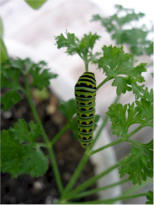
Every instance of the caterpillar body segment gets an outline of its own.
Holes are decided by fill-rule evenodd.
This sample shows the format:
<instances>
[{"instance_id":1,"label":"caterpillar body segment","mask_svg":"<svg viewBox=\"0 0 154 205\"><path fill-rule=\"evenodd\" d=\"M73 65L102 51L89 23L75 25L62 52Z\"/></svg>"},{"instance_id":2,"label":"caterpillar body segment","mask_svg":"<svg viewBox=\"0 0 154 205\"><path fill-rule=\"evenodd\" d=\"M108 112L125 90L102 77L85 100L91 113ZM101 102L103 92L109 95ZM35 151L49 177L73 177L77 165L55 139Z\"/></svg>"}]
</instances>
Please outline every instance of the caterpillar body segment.
<instances>
[{"instance_id":1,"label":"caterpillar body segment","mask_svg":"<svg viewBox=\"0 0 154 205\"><path fill-rule=\"evenodd\" d=\"M82 147L86 148L87 147L92 143L93 139L93 135L95 119L95 106L96 86L96 82L95 78L94 73L90 72L84 72L83 75L80 76L75 86L75 94L77 106L78 124L79 138L80 144L81 142Z\"/></svg>"}]
</instances>

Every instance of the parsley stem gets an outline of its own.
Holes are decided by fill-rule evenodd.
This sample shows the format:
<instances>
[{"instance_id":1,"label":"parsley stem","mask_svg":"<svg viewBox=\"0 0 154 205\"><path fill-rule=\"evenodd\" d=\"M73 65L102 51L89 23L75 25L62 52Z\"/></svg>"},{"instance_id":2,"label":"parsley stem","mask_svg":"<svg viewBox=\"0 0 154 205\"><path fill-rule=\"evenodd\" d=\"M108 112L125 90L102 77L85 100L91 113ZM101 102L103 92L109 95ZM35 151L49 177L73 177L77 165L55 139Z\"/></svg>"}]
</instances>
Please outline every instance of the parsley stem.
<instances>
[{"instance_id":1,"label":"parsley stem","mask_svg":"<svg viewBox=\"0 0 154 205\"><path fill-rule=\"evenodd\" d=\"M82 192L78 194L73 194L73 192L69 194L71 195L69 196L68 196L67 200L73 199L80 198L94 194L104 190L106 190L110 188L114 187L118 185L123 184L131 180L127 179L123 179L125 180L121 180L117 182L104 186L99 188L88 190L84 192Z\"/></svg>"},{"instance_id":2,"label":"parsley stem","mask_svg":"<svg viewBox=\"0 0 154 205\"><path fill-rule=\"evenodd\" d=\"M73 195L74 195L84 190L93 184L101 178L105 176L111 172L112 171L119 166L120 162L120 161L110 167L104 171L97 175L92 177L77 187L77 188L73 190ZM66 198L67 200L67 196L66 194Z\"/></svg>"},{"instance_id":3,"label":"parsley stem","mask_svg":"<svg viewBox=\"0 0 154 205\"><path fill-rule=\"evenodd\" d=\"M117 197L107 199L101 200L89 201L83 202L79 202L82 204L112 204L117 201L122 200L133 198L138 198L139 197L146 196L146 193L138 193L140 194L128 195L123 195L125 196L121 195ZM75 204L74 202L73 204ZM72 202L71 203L72 205Z\"/></svg>"},{"instance_id":4,"label":"parsley stem","mask_svg":"<svg viewBox=\"0 0 154 205\"><path fill-rule=\"evenodd\" d=\"M143 128L143 125L138 126L136 129L134 129L130 134L129 133L127 137L131 137L133 135L141 129Z\"/></svg>"},{"instance_id":5,"label":"parsley stem","mask_svg":"<svg viewBox=\"0 0 154 205\"><path fill-rule=\"evenodd\" d=\"M110 143L95 150L91 151L91 155L92 155L103 150L107 148L115 145L124 141L121 139L117 139L119 140L116 140Z\"/></svg>"},{"instance_id":6,"label":"parsley stem","mask_svg":"<svg viewBox=\"0 0 154 205\"><path fill-rule=\"evenodd\" d=\"M52 147L63 134L67 131L70 126L70 123L68 123L63 127L64 128L60 130L57 134L57 136L56 134L50 142L50 146Z\"/></svg>"},{"instance_id":7,"label":"parsley stem","mask_svg":"<svg viewBox=\"0 0 154 205\"><path fill-rule=\"evenodd\" d=\"M128 189L122 193L124 194L122 195L129 195L134 193L138 191L142 188L148 185L153 183L153 178L148 178L145 182L144 180L141 184L131 185L133 186L129 187L129 189Z\"/></svg>"},{"instance_id":8,"label":"parsley stem","mask_svg":"<svg viewBox=\"0 0 154 205\"><path fill-rule=\"evenodd\" d=\"M88 71L88 60L86 59L84 60L85 64L85 69L87 73Z\"/></svg>"},{"instance_id":9,"label":"parsley stem","mask_svg":"<svg viewBox=\"0 0 154 205\"><path fill-rule=\"evenodd\" d=\"M55 176L56 180L60 193L64 192L63 191L63 188L61 180L60 175L57 164L55 156L53 149L50 148L50 142L46 133L44 129L40 119L37 111L34 104L31 96L29 83L28 81L28 77L26 74L25 79L26 91L25 93L26 95L30 106L35 120L38 125L39 125L42 136L43 137L47 148L49 152L49 157L50 155L51 162Z\"/></svg>"},{"instance_id":10,"label":"parsley stem","mask_svg":"<svg viewBox=\"0 0 154 205\"><path fill-rule=\"evenodd\" d=\"M100 87L101 87L108 81L112 79L110 76L110 78L106 77L96 88L97 91Z\"/></svg>"}]
</instances>

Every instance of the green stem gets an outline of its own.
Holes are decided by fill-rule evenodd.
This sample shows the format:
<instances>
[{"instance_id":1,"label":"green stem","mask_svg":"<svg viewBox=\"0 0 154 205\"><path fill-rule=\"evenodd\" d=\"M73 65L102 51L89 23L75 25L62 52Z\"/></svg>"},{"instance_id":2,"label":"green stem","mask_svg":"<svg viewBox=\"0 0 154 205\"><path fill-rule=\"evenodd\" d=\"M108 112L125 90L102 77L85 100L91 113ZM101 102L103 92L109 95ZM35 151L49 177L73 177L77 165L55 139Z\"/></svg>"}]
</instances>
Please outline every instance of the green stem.
<instances>
[{"instance_id":1,"label":"green stem","mask_svg":"<svg viewBox=\"0 0 154 205\"><path fill-rule=\"evenodd\" d=\"M135 129L129 134L128 135L127 137L131 137L133 135L141 129L144 127L141 125L139 126Z\"/></svg>"},{"instance_id":2,"label":"green stem","mask_svg":"<svg viewBox=\"0 0 154 205\"><path fill-rule=\"evenodd\" d=\"M107 77L96 87L96 91L101 87L108 81L112 79L113 78L109 77L111 78Z\"/></svg>"},{"instance_id":3,"label":"green stem","mask_svg":"<svg viewBox=\"0 0 154 205\"><path fill-rule=\"evenodd\" d=\"M88 60L87 59L83 62L85 62L85 69L87 73L88 71Z\"/></svg>"},{"instance_id":4,"label":"green stem","mask_svg":"<svg viewBox=\"0 0 154 205\"><path fill-rule=\"evenodd\" d=\"M113 142L104 146L97 149L93 151L91 151L91 155L92 155L105 149L111 146L113 146L126 140L123 139L123 138L116 140ZM128 137L132 136L133 135L141 129L142 129L143 126L140 126L138 127L129 134ZM127 140L126 141L127 142L132 142L132 143L135 141ZM100 134L101 132L101 128L99 132ZM105 118L104 120L106 120ZM99 137L99 134L98 135Z\"/></svg>"},{"instance_id":5,"label":"green stem","mask_svg":"<svg viewBox=\"0 0 154 205\"><path fill-rule=\"evenodd\" d=\"M62 194L63 188L62 183L60 178L60 174L58 168L56 160L53 149L50 148L50 142L47 135L46 134L40 119L34 104L31 96L29 84L28 80L28 76L27 75L25 80L26 88L26 92L25 92L29 103L33 114L35 119L36 123L39 125L42 136L45 142L47 148L49 152L49 157L50 155L51 162L55 176L58 187L61 194Z\"/></svg>"},{"instance_id":6,"label":"green stem","mask_svg":"<svg viewBox=\"0 0 154 205\"><path fill-rule=\"evenodd\" d=\"M105 149L109 147L113 146L122 142L124 141L121 139L117 139L119 140L116 140L113 142L99 148L95 150L91 151L91 155L92 155Z\"/></svg>"},{"instance_id":7,"label":"green stem","mask_svg":"<svg viewBox=\"0 0 154 205\"><path fill-rule=\"evenodd\" d=\"M56 142L67 130L70 126L70 125L68 122L63 128L63 130L62 128L54 138L53 136L53 138L50 142L50 146L52 147Z\"/></svg>"},{"instance_id":8,"label":"green stem","mask_svg":"<svg viewBox=\"0 0 154 205\"><path fill-rule=\"evenodd\" d=\"M104 171L97 175L93 177L92 177L88 180L82 184L77 187L77 188L73 190L73 195L78 193L84 190L88 187L93 184L101 178L108 174L116 168L118 167L121 161L118 162Z\"/></svg>"},{"instance_id":9,"label":"green stem","mask_svg":"<svg viewBox=\"0 0 154 205\"><path fill-rule=\"evenodd\" d=\"M148 185L153 183L153 178L149 178L145 181L141 183L143 184L140 184L134 185L128 189L124 192L123 191L123 195L128 195L132 194L136 192L142 188Z\"/></svg>"},{"instance_id":10,"label":"green stem","mask_svg":"<svg viewBox=\"0 0 154 205\"><path fill-rule=\"evenodd\" d=\"M94 141L91 148L94 146L101 133L106 125L108 120L108 116L106 114L105 117L103 121L98 130L94 139Z\"/></svg>"},{"instance_id":11,"label":"green stem","mask_svg":"<svg viewBox=\"0 0 154 205\"><path fill-rule=\"evenodd\" d=\"M146 196L146 193L139 193L141 194L127 195L123 196L123 195L116 197L108 199L101 200L89 201L83 202L79 202L82 204L112 204L117 201L127 199L134 198L143 197L141 196Z\"/></svg>"},{"instance_id":12,"label":"green stem","mask_svg":"<svg viewBox=\"0 0 154 205\"><path fill-rule=\"evenodd\" d=\"M72 193L74 192L70 193L70 198L68 195L67 200L70 199L68 200L73 199L80 198L94 194L101 191L106 190L108 189L127 182L130 180L126 179L124 180L122 180L118 182L108 185L107 185L103 187L89 190L78 194L74 194Z\"/></svg>"},{"instance_id":13,"label":"green stem","mask_svg":"<svg viewBox=\"0 0 154 205\"><path fill-rule=\"evenodd\" d=\"M87 154L87 150L86 150L76 169L71 179L66 187L64 193L63 191L62 199L65 199L66 195L67 197L67 192L74 186L80 174L84 167L84 166L86 163L89 157L88 152Z\"/></svg>"}]
</instances>

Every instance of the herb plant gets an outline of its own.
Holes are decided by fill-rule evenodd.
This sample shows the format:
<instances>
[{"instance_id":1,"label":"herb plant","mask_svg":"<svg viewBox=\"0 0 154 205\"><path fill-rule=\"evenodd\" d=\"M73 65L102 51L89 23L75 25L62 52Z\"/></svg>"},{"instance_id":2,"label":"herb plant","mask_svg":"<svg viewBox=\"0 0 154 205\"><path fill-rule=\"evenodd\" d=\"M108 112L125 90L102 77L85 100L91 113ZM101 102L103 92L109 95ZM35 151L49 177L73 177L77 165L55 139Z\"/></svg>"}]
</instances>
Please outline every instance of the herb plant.
<instances>
[{"instance_id":1,"label":"herb plant","mask_svg":"<svg viewBox=\"0 0 154 205\"><path fill-rule=\"evenodd\" d=\"M140 55L144 54L151 55L153 52L153 43L150 39L149 41L148 35L152 32L152 28L148 29L145 25L139 26L134 25L134 23L138 21L146 15L142 12L136 13L134 9L131 9L125 8L121 5L117 5L115 6L116 10L115 14L112 15L108 17L104 17L97 14L93 15L92 20L93 21L99 21L106 29L110 34L111 32L112 39L114 39L115 40L117 44L121 45L126 44L134 55Z\"/></svg>"},{"instance_id":2,"label":"herb plant","mask_svg":"<svg viewBox=\"0 0 154 205\"><path fill-rule=\"evenodd\" d=\"M146 126L152 127L152 90L148 90L145 85L145 81L142 75L143 72L146 72L146 64L141 63L134 67L134 60L133 55L124 52L122 48L108 46L103 46L102 51L97 53L92 52L95 42L101 37L96 34L86 34L80 39L72 33L66 33L66 37L62 34L56 38L58 48L66 48L66 52L71 55L77 54L83 59L85 66L85 71L88 71L88 67L89 63L95 63L99 70L105 72L106 78L97 86L97 90L101 88L107 81L111 81L112 86L115 86L117 90L117 98L115 102L110 105L105 117L97 132L91 145L86 148L83 156L66 187L63 186L56 160L56 157L53 148L55 143L67 129L72 129L76 139L78 140L78 136L76 110L76 105L74 99L62 103L60 109L67 118L67 123L63 129L55 136L50 141L45 131L33 101L30 89L35 88L41 90L47 87L51 79L56 78L56 74L49 72L46 63L42 61L36 64L29 59L10 59L2 64L1 73L2 88L6 91L1 97L2 109L7 110L20 101L24 95L26 96L34 117L34 121L27 123L24 119L20 119L11 127L7 130L2 130L1 135L2 172L7 172L13 177L17 177L22 174L28 174L32 176L41 176L45 174L48 168L48 156L51 161L60 196L58 203L68 203L75 199L90 195L126 182L127 181L132 181L132 187L121 195L115 198L86 202L87 203L113 203L119 200L143 196L147 196L147 203L152 202L151 190L147 193L134 193L142 187L152 182L152 140L144 144L138 142L133 139L133 135ZM106 170L84 182L75 188L74 186L90 156L110 147L123 142L129 143L131 146L130 154ZM99 137L109 118L112 123L112 133L117 136L117 140L110 143L95 150L92 148ZM118 167L121 178L125 175L126 179L122 179L118 182L96 189L88 189L88 187L112 171ZM135 100L132 104L127 104L123 105L118 102L119 96L127 92L134 92ZM39 143L36 139L40 136L44 139L44 143ZM24 77L24 85L19 82L19 76ZM132 132L129 128L133 125L138 125ZM42 149L42 147L47 148L49 157Z\"/></svg>"}]
</instances>

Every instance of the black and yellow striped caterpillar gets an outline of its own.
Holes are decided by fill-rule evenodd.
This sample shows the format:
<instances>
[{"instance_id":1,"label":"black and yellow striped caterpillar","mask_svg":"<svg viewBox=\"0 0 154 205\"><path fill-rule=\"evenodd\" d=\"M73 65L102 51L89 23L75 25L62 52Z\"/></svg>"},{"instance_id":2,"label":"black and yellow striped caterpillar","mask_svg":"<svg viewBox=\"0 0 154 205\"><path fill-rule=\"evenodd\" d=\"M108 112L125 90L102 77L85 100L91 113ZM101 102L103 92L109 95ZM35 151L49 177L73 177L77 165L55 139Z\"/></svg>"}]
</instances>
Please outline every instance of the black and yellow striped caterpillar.
<instances>
[{"instance_id":1,"label":"black and yellow striped caterpillar","mask_svg":"<svg viewBox=\"0 0 154 205\"><path fill-rule=\"evenodd\" d=\"M78 122L79 140L82 146L82 147L86 148L87 147L92 143L93 139L93 135L95 119L95 106L96 86L96 82L95 78L94 73L90 72L84 72L83 75L80 76L75 86L75 93L77 108Z\"/></svg>"}]
</instances>

